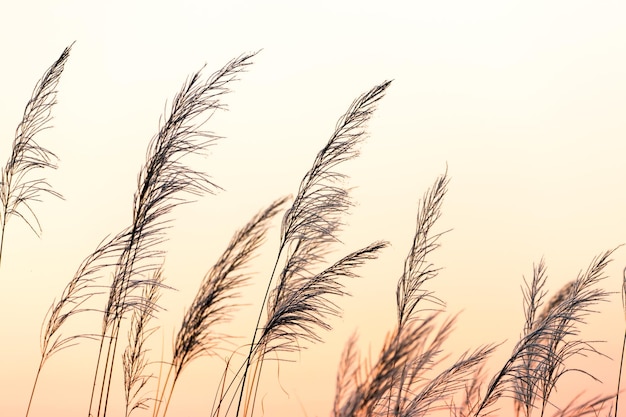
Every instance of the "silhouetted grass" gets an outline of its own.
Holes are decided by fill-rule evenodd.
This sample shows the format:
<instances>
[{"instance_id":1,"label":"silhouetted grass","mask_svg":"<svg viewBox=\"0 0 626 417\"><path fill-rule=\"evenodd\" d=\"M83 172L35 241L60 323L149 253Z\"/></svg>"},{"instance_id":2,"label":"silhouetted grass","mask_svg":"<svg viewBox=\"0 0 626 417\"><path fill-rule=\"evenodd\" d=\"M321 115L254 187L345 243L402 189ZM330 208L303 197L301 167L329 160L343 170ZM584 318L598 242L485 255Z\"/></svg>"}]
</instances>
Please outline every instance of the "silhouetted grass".
<instances>
[{"instance_id":1,"label":"silhouetted grass","mask_svg":"<svg viewBox=\"0 0 626 417\"><path fill-rule=\"evenodd\" d=\"M50 194L56 197L62 198L60 194L51 188L47 181L42 177L31 178L31 172L40 169L55 169L57 157L54 153L39 144L36 139L42 131L49 128L49 123L52 118L52 108L56 103L56 89L72 46L70 44L37 83L25 108L23 117L16 130L10 157L2 170L2 177L0 185L0 261L1 263L5 239L5 233L8 221L13 215L20 218L38 235L41 231L41 227L31 204L40 201L42 194Z\"/></svg>"},{"instance_id":2,"label":"silhouetted grass","mask_svg":"<svg viewBox=\"0 0 626 417\"><path fill-rule=\"evenodd\" d=\"M41 332L41 357L26 411L28 417L42 367L53 354L90 338L99 343L87 416L119 415L109 410L111 393L119 388L125 399L124 416L143 411L158 417L166 416L179 376L196 358L212 354L227 335L216 333L216 327L232 319L237 295L254 275L249 266L261 249L272 220L283 211L279 241L273 268L269 273L258 316L248 344L235 348L226 360L226 368L208 376L219 382L212 410L197 410L202 415L253 416L264 363L271 352L279 359L309 344L322 341L320 330L331 330L329 319L341 314L340 297L348 294L344 280L357 277L356 268L374 259L389 243L379 240L329 262L352 203L340 164L358 156L360 145L366 137L366 125L390 85L389 80L374 86L356 99L337 123L331 137L314 159L288 209L283 210L290 198L278 198L235 233L221 256L207 272L174 337L172 357L168 362L154 360L164 354L148 349L148 339L159 330L160 293L171 288L164 280L177 274L164 271L162 245L172 224L172 209L219 188L206 174L185 164L185 157L203 152L220 137L204 128L215 111L225 108L221 100L239 74L249 66L254 53L238 56L206 79L201 69L190 77L175 97L157 135L149 142L146 160L139 174L132 209L132 223L116 234L106 238L83 261L45 317ZM357 334L348 339L338 367L335 396L331 411L334 417L389 416L416 417L445 413L458 417L479 417L499 413L505 398L513 401L511 413L525 417L552 415L559 416L618 415L621 363L615 393L587 399L572 398L568 404L557 405L550 400L562 376L571 371L593 376L591 371L569 367L572 359L584 355L601 355L594 343L581 336L581 326L597 304L607 301L609 292L601 287L614 248L595 257L588 268L546 301L547 268L543 259L534 267L532 279L523 288L524 325L519 339L503 365L490 375L487 362L498 346L488 343L451 360L445 346L458 318L445 312L445 303L427 287L442 268L431 263L431 254L440 247L443 233L437 230L449 181L446 170L423 195L418 207L415 230L396 288L397 321L393 322L376 359L362 359L357 347ZM54 154L38 145L32 138L48 124L58 81L71 47L67 48L39 82L17 131L12 154L3 171L1 201L0 260L7 221L13 214L24 219L35 231L30 203L37 200L42 192L57 195L43 179L26 179L26 174L37 168L54 168ZM77 314L88 311L103 314L99 333L63 335L65 324ZM128 344L121 354L117 348L121 329L128 330ZM123 380L117 382L113 375L120 355ZM96 294L106 297L104 306L93 306ZM626 271L621 295L626 299Z\"/></svg>"}]
</instances>

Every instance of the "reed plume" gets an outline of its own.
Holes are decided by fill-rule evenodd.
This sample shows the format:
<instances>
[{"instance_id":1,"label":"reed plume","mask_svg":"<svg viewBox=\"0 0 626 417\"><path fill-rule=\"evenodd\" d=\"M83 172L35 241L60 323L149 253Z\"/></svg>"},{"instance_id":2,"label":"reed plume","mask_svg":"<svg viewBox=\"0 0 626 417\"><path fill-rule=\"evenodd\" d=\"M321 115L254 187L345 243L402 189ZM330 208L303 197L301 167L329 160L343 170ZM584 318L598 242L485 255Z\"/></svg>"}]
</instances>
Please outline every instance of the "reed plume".
<instances>
[{"instance_id":1,"label":"reed plume","mask_svg":"<svg viewBox=\"0 0 626 417\"><path fill-rule=\"evenodd\" d=\"M537 322L541 322L547 315L558 303L558 298L553 298L548 306L540 313L538 313L539 309L543 304L543 300L547 293L545 286L547 279L547 272L544 259L542 258L539 263L533 267L533 277L530 283L524 280L525 286L523 289L523 300L525 316L525 320L524 329L522 337L526 337L533 331L536 326ZM529 417L532 411L537 393L534 372L540 361L538 356L534 354L532 346L528 346L527 352L520 360L520 366L515 368L516 376L513 380L515 396L514 398L516 415L523 411L525 417ZM537 319L538 314L540 318Z\"/></svg>"},{"instance_id":2,"label":"reed plume","mask_svg":"<svg viewBox=\"0 0 626 417\"><path fill-rule=\"evenodd\" d=\"M328 296L347 296L343 283L343 278L354 278L358 276L353 270L362 265L368 260L375 259L379 251L387 246L387 242L378 241L373 243L346 256L321 272L311 277L296 277L284 287L280 293L271 298L268 307L268 320L263 330L260 340L259 345L263 347L265 353L276 351L293 351L300 348L299 341L320 342L322 338L317 334L317 329L331 330L327 321L331 316L340 316L340 309Z\"/></svg>"},{"instance_id":3,"label":"reed plume","mask_svg":"<svg viewBox=\"0 0 626 417\"><path fill-rule=\"evenodd\" d=\"M424 301L428 301L438 306L445 305L432 292L423 288L425 282L436 277L439 271L429 260L429 255L439 247L439 239L443 233L432 233L432 229L441 215L441 210L449 181L447 172L439 176L434 183L424 194L418 206L415 230L412 244L404 263L404 270L397 284L396 293L397 315L398 319L395 334L395 343L400 345L405 331L411 331L407 324L414 320L419 320L418 314L420 310L417 305ZM386 414L399 415L405 408L408 401L405 394L408 391L415 392L416 388L415 383L424 371L435 362L437 356L441 350L441 346L451 330L454 319L446 322L437 334L430 346L422 351L418 351L406 364L396 364L398 368L395 373L390 374L393 379L390 383L391 388L387 396Z\"/></svg>"},{"instance_id":4,"label":"reed plume","mask_svg":"<svg viewBox=\"0 0 626 417\"><path fill-rule=\"evenodd\" d=\"M566 406L558 410L552 414L552 417L577 417L592 416L596 417L608 408L608 412L607 416L617 417L617 411L611 408L611 400L614 395L598 395L583 401L578 401L582 394L579 394L572 398Z\"/></svg>"},{"instance_id":5,"label":"reed plume","mask_svg":"<svg viewBox=\"0 0 626 417\"><path fill-rule=\"evenodd\" d=\"M362 377L361 360L357 345L358 338L355 332L346 343L343 351L341 357L337 372L336 381L336 387L333 405L332 416L339 416L343 405L344 399L348 397L353 387L359 387L362 383L361 379Z\"/></svg>"},{"instance_id":6,"label":"reed plume","mask_svg":"<svg viewBox=\"0 0 626 417\"><path fill-rule=\"evenodd\" d=\"M495 404L499 398L508 393L518 400L530 397L527 393L514 391L517 386L513 383L520 373L526 377L528 382L541 400L541 416L545 413L549 397L561 376L570 371L576 371L566 367L565 362L572 357L589 353L600 354L590 342L579 339L579 325L585 324L585 317L591 312L594 305L607 300L609 293L596 285L605 278L604 269L610 261L614 248L595 257L586 271L580 273L574 281L565 285L553 298L534 323L531 331L520 339L514 348L511 356L495 376L491 379L479 405L474 413L476 417L488 414L489 408ZM533 367L529 369L527 359L530 355ZM592 377L590 373L580 370L576 370ZM527 404L527 408L532 408L535 404Z\"/></svg>"},{"instance_id":7,"label":"reed plume","mask_svg":"<svg viewBox=\"0 0 626 417\"><path fill-rule=\"evenodd\" d=\"M73 277L64 289L58 301L53 301L43 321L40 336L40 347L41 357L31 392L26 413L27 417L32 403L38 380L44 365L51 356L64 349L73 346L81 338L92 338L93 336L83 334L67 336L62 335L61 330L64 324L74 315L91 309L82 307L85 302L98 293L97 281L102 277L102 273L106 268L115 266L119 255L122 251L127 237L124 232L108 239L103 240L90 255L83 260Z\"/></svg>"},{"instance_id":8,"label":"reed plume","mask_svg":"<svg viewBox=\"0 0 626 417\"><path fill-rule=\"evenodd\" d=\"M394 333L388 335L377 361L373 366L358 363L358 358L352 338L346 347L337 376L337 386L333 409L333 417L384 416L423 416L434 410L449 409L447 401L459 391L471 384L477 371L494 351L494 346L485 346L460 356L454 363L432 377L426 377L426 373L431 371L435 365L441 362L442 346L449 336L456 318L447 319L438 329L434 321L442 312L436 312L421 319L409 322L401 332L397 327ZM348 362L357 360L356 364ZM347 371L345 376L340 375Z\"/></svg>"},{"instance_id":9,"label":"reed plume","mask_svg":"<svg viewBox=\"0 0 626 417\"><path fill-rule=\"evenodd\" d=\"M444 304L440 300L433 296L433 292L422 289L423 284L427 281L435 278L439 270L428 260L428 256L439 247L439 239L443 233L432 234L431 230L434 225L441 215L441 209L449 180L446 172L442 176L438 177L432 187L427 190L420 203L417 216L415 232L411 248L405 260L403 273L398 281L396 295L398 322L398 327L402 328L416 315L418 303L425 299L440 305Z\"/></svg>"},{"instance_id":10,"label":"reed plume","mask_svg":"<svg viewBox=\"0 0 626 417\"><path fill-rule=\"evenodd\" d=\"M146 369L149 363L147 356L148 350L146 346L147 340L159 327L149 327L149 323L154 317L158 309L158 302L164 278L162 268L155 272L154 278L143 288L141 297L144 302L134 307L128 337L128 345L122 356L122 365L124 377L125 407L125 416L129 417L134 410L147 410L151 399L143 394L149 381L153 378L153 374L147 374Z\"/></svg>"},{"instance_id":11,"label":"reed plume","mask_svg":"<svg viewBox=\"0 0 626 417\"><path fill-rule=\"evenodd\" d=\"M441 209L449 181L446 172L435 180L434 184L425 193L418 206L415 230L412 244L404 263L403 273L398 281L396 291L397 317L396 343L399 344L408 323L417 319L418 305L422 300L433 302L437 305L443 306L443 302L434 296L432 292L422 288L425 282L436 277L439 270L429 261L428 256L440 246L438 242L442 233L432 234L431 230L441 215ZM387 415L394 410L397 415L402 408L405 401L404 392L411 389L419 373L423 371L423 367L431 363L440 349L441 344L447 336L453 322L449 321L443 327L435 339L431 348L413 358L405 365L397 370L396 375L392 374L391 389L388 396L387 407Z\"/></svg>"},{"instance_id":12,"label":"reed plume","mask_svg":"<svg viewBox=\"0 0 626 417\"><path fill-rule=\"evenodd\" d=\"M334 417L348 417L371 416L378 412L382 404L387 406L394 384L398 377L399 372L407 366L415 356L422 356L418 352L428 352L426 342L435 329L434 322L439 313L434 313L418 321L413 321L406 326L411 331L405 331L398 337L397 332L387 335L377 361L371 366L365 366L359 363L357 370L353 371L354 377L347 379L347 383L352 383L351 387L345 383L340 387L335 396ZM345 364L340 370L346 369Z\"/></svg>"},{"instance_id":13,"label":"reed plume","mask_svg":"<svg viewBox=\"0 0 626 417\"><path fill-rule=\"evenodd\" d=\"M404 264L404 271L397 284L396 297L398 312L398 321L393 332L387 337L377 362L369 371L363 371L359 365L350 373L359 376L346 378L339 375L333 410L335 417L344 416L369 416L382 413L383 408L389 415L394 409L396 414L406 400L406 391L421 371L432 364L450 330L451 322L446 323L435 336L431 346L427 347L427 338L434 330L432 323L436 314L421 319L421 323L416 319L417 305L422 299L430 299L439 302L430 292L422 289L422 284L437 275L437 270L426 258L438 245L439 234L431 236L429 231L440 216L440 211L448 180L445 174L437 179L433 188L426 192L418 210L415 232L411 248ZM349 341L347 352L352 351L354 342ZM339 372L351 368L346 364L341 366ZM353 383L352 390L348 389L347 383Z\"/></svg>"},{"instance_id":14,"label":"reed plume","mask_svg":"<svg viewBox=\"0 0 626 417\"><path fill-rule=\"evenodd\" d=\"M230 317L234 306L227 302L237 295L236 291L250 279L250 275L244 272L264 241L267 230L270 222L286 203L287 198L280 198L272 203L269 207L255 215L244 227L236 232L223 254L211 269L205 276L193 302L186 313L174 343L173 359L153 415L158 416L161 404L165 403L163 414L165 416L177 381L181 373L188 363L203 355L210 355L219 338L215 336L212 329L216 324L226 322ZM173 380L168 386L171 375ZM166 391L169 387L169 391L166 398Z\"/></svg>"},{"instance_id":15,"label":"reed plume","mask_svg":"<svg viewBox=\"0 0 626 417\"><path fill-rule=\"evenodd\" d=\"M472 352L467 352L463 354L451 365L435 376L431 378L419 392L415 393L412 388L403 395L404 399L396 410L393 416L412 417L424 416L433 411L448 409L447 401L463 388L470 386L470 395L474 383L473 379L476 375L476 370L480 368L495 350L495 345L488 345L479 348ZM465 399L471 401L471 396Z\"/></svg>"},{"instance_id":16,"label":"reed plume","mask_svg":"<svg viewBox=\"0 0 626 417\"><path fill-rule=\"evenodd\" d=\"M473 415L474 411L481 401L481 389L485 379L485 363L483 363L473 369L473 376L470 377L469 382L465 384L463 395L463 399L457 407L453 399L451 402L450 407L451 416L455 417L468 417Z\"/></svg>"},{"instance_id":17,"label":"reed plume","mask_svg":"<svg viewBox=\"0 0 626 417\"><path fill-rule=\"evenodd\" d=\"M298 306L293 304L298 298L315 304L308 306L304 311L308 317L299 317L317 326L325 327L321 320L315 320L318 310L333 314L333 305L326 302L325 293L340 295L335 278L352 275L350 269L360 264L366 259L371 259L373 254L386 245L380 241L347 256L320 274L311 274L310 270L323 260L329 244L337 241L337 234L342 225L341 216L351 207L347 189L337 184L346 176L333 169L340 163L358 156L357 145L365 139L365 125L373 113L376 104L383 96L391 82L387 81L373 88L355 100L345 114L338 121L334 132L327 144L318 154L311 169L305 174L294 202L283 217L279 255L287 248L286 261L268 303L268 319L260 338L265 346L273 340L286 337L292 341L305 334L310 341L318 340L314 332L301 327L302 334L289 338L290 331L282 326L288 323L289 309ZM318 300L309 297L319 296ZM289 343L283 347L294 345Z\"/></svg>"},{"instance_id":18,"label":"reed plume","mask_svg":"<svg viewBox=\"0 0 626 417\"><path fill-rule=\"evenodd\" d=\"M336 124L335 130L327 143L318 153L310 170L305 174L293 203L283 217L280 243L275 265L268 283L244 368L236 414L240 412L249 369L255 356L259 368L268 350L297 350L297 340L302 337L310 341L318 341L316 327L326 327L322 318L338 311L325 296L344 294L336 279L346 274L352 266L362 263L361 259L368 259L383 246L377 243L355 252L320 274L311 272L324 261L329 245L337 241L337 235L343 223L340 217L350 208L349 191L340 184L346 176L335 169L341 163L356 157L359 153L357 146L366 138L365 126L390 83L386 81L358 97ZM270 293L280 258L285 260L274 289ZM262 312L267 304L268 318L265 326L260 327ZM258 380L256 375L247 392L252 393ZM305 302L302 307L294 303ZM280 341L274 345L269 344Z\"/></svg>"},{"instance_id":19,"label":"reed plume","mask_svg":"<svg viewBox=\"0 0 626 417\"><path fill-rule=\"evenodd\" d=\"M203 127L214 112L225 107L220 100L229 90L229 86L248 65L255 54L246 54L232 60L205 80L202 79L202 69L191 76L174 99L169 113L165 117L159 132L150 142L145 163L138 176L138 188L134 196L132 224L128 228L128 238L117 265L103 317L101 341L94 378L94 383L89 408L91 415L96 393L96 385L100 386L96 411L98 417L106 415L118 338L122 319L128 310L133 307L136 298L131 296L134 290L150 284L146 276L158 268L162 254L157 247L165 238L165 232L169 221L166 217L174 207L189 202L180 194L199 195L214 192L218 187L211 182L207 174L193 169L181 162L185 156L202 153L219 138Z\"/></svg>"},{"instance_id":20,"label":"reed plume","mask_svg":"<svg viewBox=\"0 0 626 417\"><path fill-rule=\"evenodd\" d=\"M52 152L38 143L35 139L41 131L50 128L49 123L52 119L52 108L56 103L57 91L56 89L73 44L65 48L61 55L46 71L36 85L24 111L23 117L16 129L11 155L2 170L2 177L0 185L0 261L1 263L8 220L13 216L20 218L39 236L41 227L33 208L32 203L41 201L41 196L46 193L62 199L61 195L53 189L44 177L30 178L31 172L40 169L56 169L57 156Z\"/></svg>"},{"instance_id":21,"label":"reed plume","mask_svg":"<svg viewBox=\"0 0 626 417\"><path fill-rule=\"evenodd\" d=\"M345 291L342 280L346 278L356 278L357 274L352 271L362 265L368 260L375 259L379 251L387 246L387 242L375 242L344 257L331 266L312 277L300 277L289 283L282 293L282 297L268 305L269 318L262 332L254 353L259 357L245 407L244 416L254 405L254 400L260 377L263 362L266 355L271 352L291 352L301 349L301 340L312 342L321 342L321 338L318 334L318 329L331 330L327 320L331 317L340 315L341 309L328 297L350 295Z\"/></svg>"}]
</instances>

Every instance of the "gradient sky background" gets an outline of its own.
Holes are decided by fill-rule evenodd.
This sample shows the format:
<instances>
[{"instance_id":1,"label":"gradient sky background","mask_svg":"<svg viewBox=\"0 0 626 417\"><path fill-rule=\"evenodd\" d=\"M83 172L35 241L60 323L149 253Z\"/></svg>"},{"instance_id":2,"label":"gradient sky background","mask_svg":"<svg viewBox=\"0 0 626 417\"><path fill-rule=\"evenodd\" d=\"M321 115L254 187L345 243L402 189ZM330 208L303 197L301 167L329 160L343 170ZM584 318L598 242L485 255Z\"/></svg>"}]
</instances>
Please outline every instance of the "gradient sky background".
<instances>
[{"instance_id":1,"label":"gradient sky background","mask_svg":"<svg viewBox=\"0 0 626 417\"><path fill-rule=\"evenodd\" d=\"M263 49L226 99L230 111L216 114L207 127L225 138L193 166L207 171L225 191L174 211L165 267L168 283L179 290L163 296L162 332L155 336L154 360L159 360L161 340L167 346L202 278L224 248L233 232L273 199L297 191L298 183L354 98L385 79L395 79L373 117L361 157L343 166L356 203L332 260L380 238L393 245L361 271L362 278L347 283L353 298L339 300L345 315L330 322L335 330L323 334L326 344L312 346L284 363L264 367L262 394L266 416L325 416L331 410L336 368L343 345L353 331L358 329L363 355L375 355L395 319L395 286L412 238L418 199L447 165L451 181L438 231L450 229L432 260L444 270L430 286L453 313L463 310L447 348L452 357L483 343L504 342L489 364L492 371L503 364L523 326L521 278L531 276L533 263L546 257L550 290L556 290L586 268L596 254L626 242L626 24L626 2L563 1L311 2L267 1L92 2L55 0L13 2L0 12L0 138L0 161L8 158L15 129L35 83L66 46L76 41L61 79L52 129L40 134L39 142L60 156L59 170L44 174L66 201L46 197L35 209L44 229L40 240L15 218L9 225L0 277L0 416L23 416L38 362L39 328L48 307L100 239L129 225L136 180L150 138L157 132L159 117L186 77L206 63L207 75L241 53ZM54 356L43 370L31 416L85 416L97 345L88 341ZM608 341L599 348L615 360L599 358L584 365L606 384L566 377L559 393L568 399L585 387L589 394L614 391L624 323L619 294L626 249L617 250L603 285L615 294L583 330L587 338ZM170 416L207 416L222 368L219 360L201 359L186 368L170 408ZM254 268L259 274L240 301L249 304L225 331L242 337L233 343L246 344L278 244L278 227L274 227ZM98 332L101 317L85 314L64 331Z\"/></svg>"}]
</instances>

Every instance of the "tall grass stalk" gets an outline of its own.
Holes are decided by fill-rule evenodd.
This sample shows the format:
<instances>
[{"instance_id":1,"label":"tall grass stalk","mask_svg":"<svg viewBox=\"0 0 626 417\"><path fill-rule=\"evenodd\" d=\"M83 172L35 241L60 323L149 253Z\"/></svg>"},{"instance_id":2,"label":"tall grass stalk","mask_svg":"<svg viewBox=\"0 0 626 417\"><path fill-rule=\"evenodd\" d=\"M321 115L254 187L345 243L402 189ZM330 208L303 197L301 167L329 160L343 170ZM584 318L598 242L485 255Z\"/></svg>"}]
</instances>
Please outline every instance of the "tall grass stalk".
<instances>
[{"instance_id":1,"label":"tall grass stalk","mask_svg":"<svg viewBox=\"0 0 626 417\"><path fill-rule=\"evenodd\" d=\"M624 358L626 350L626 267L623 271L622 282L622 289L621 293L625 322L625 327L621 353L620 358L620 364L617 381L617 387L615 397L615 407L614 405L615 412L615 416L617 416L619 402L619 398L621 383L623 366Z\"/></svg>"},{"instance_id":2,"label":"tall grass stalk","mask_svg":"<svg viewBox=\"0 0 626 417\"><path fill-rule=\"evenodd\" d=\"M537 367L540 363L539 351L535 351L532 346L528 346L527 353L520 359L521 365L513 370L516 374L513 380L515 396L514 398L516 415L523 411L525 417L529 417L532 412L537 394L537 386L534 373ZM523 287L523 298L525 317L525 323L522 337L526 337L531 334L536 326L540 308L543 304L543 300L547 294L545 287L547 279L547 273L544 258L539 263L533 267L533 277L530 283L525 280L525 287ZM547 307L541 314L542 321L551 307ZM551 304L558 300L553 299Z\"/></svg>"},{"instance_id":3,"label":"tall grass stalk","mask_svg":"<svg viewBox=\"0 0 626 417\"><path fill-rule=\"evenodd\" d=\"M157 399L153 416L158 416L161 405L164 404L162 416L166 415L176 383L184 368L193 360L203 355L210 355L220 338L214 334L213 327L230 319L234 307L229 301L238 294L234 293L250 279L250 275L244 271L264 241L269 224L286 202L288 198L280 198L272 203L269 207L255 215L244 227L235 233L226 249L217 262L205 276L202 284L184 318L174 343L173 358L160 393Z\"/></svg>"},{"instance_id":4,"label":"tall grass stalk","mask_svg":"<svg viewBox=\"0 0 626 417\"><path fill-rule=\"evenodd\" d=\"M397 315L398 319L395 339L392 343L399 347L403 333L408 323L417 319L418 305L423 301L430 301L442 307L444 303L434 296L432 292L423 288L423 284L437 276L439 270L429 260L429 255L440 246L438 242L442 234L440 233L433 234L431 230L441 215L441 210L449 181L446 173L438 177L432 187L427 190L419 204L413 241L408 255L405 260L403 273L397 283L396 294ZM391 375L392 379L387 402L387 416L395 410L396 414L401 409L405 390L410 390L419 370L435 358L428 354L419 359L420 365L411 364L410 376L408 369L399 369L397 375ZM445 332L439 334L435 340L442 343L446 336ZM435 352L439 351L439 346L434 346L426 352Z\"/></svg>"},{"instance_id":5,"label":"tall grass stalk","mask_svg":"<svg viewBox=\"0 0 626 417\"><path fill-rule=\"evenodd\" d=\"M159 269L155 273L153 279L143 288L142 297L142 302L134 307L128 337L128 344L122 356L122 364L124 379L125 407L125 417L129 417L134 410L144 410L149 408L150 398L143 393L154 374L146 374L149 362L147 356L148 350L146 346L147 340L159 327L149 327L150 321L154 318L158 308L158 302L164 279L163 270Z\"/></svg>"},{"instance_id":6,"label":"tall grass stalk","mask_svg":"<svg viewBox=\"0 0 626 417\"><path fill-rule=\"evenodd\" d=\"M410 321L416 318L418 304L423 301L430 301L442 306L443 302L434 296L432 292L423 288L424 284L437 276L439 270L429 260L428 256L440 246L438 242L443 233L433 234L431 230L441 215L441 210L449 181L447 172L436 179L432 187L428 189L421 200L417 216L414 236L411 248L405 260L403 273L398 281L396 293L396 298L398 321L397 325L400 330Z\"/></svg>"},{"instance_id":7,"label":"tall grass stalk","mask_svg":"<svg viewBox=\"0 0 626 417\"><path fill-rule=\"evenodd\" d=\"M27 409L26 416L29 414L38 380L44 365L50 357L56 353L77 343L82 338L93 338L93 335L84 334L65 336L61 333L63 327L71 317L79 313L91 310L83 306L91 297L99 293L97 282L101 277L104 270L115 265L123 247L126 235L122 233L111 238L102 241L97 247L81 264L72 278L64 289L58 301L54 301L48 310L41 327L40 342L41 357L31 392Z\"/></svg>"},{"instance_id":8,"label":"tall grass stalk","mask_svg":"<svg viewBox=\"0 0 626 417\"><path fill-rule=\"evenodd\" d=\"M387 337L377 361L373 366L349 363L359 357L355 352L355 338L349 340L340 364L333 410L334 417L373 416L422 416L433 410L447 409L451 406L446 403L451 396L471 382L472 378L494 350L495 346L484 346L470 353L466 352L456 361L428 381L425 374L441 361L443 345L452 330L456 317L449 318L437 329L435 321L441 314L440 309L421 318L418 313L426 310L417 306L424 300L428 300L437 306L442 307L444 303L423 287L425 282L436 277L438 270L429 260L429 256L439 245L440 233L433 234L431 229L440 217L443 200L447 189L448 177L444 174L436 179L435 183L424 195L419 206L414 237L404 265L404 271L397 284L396 297L398 318L395 328ZM340 373L347 373L346 378Z\"/></svg>"},{"instance_id":9,"label":"tall grass stalk","mask_svg":"<svg viewBox=\"0 0 626 417\"><path fill-rule=\"evenodd\" d=\"M213 192L218 188L205 173L191 169L180 161L183 157L204 152L218 137L202 127L216 110L225 108L219 99L229 91L229 85L249 64L254 54L246 54L232 60L221 69L202 81L202 69L191 76L174 99L171 109L158 133L150 142L146 162L139 175L138 186L134 199L132 224L128 229L128 237L116 267L103 317L101 340L94 377L94 383L89 408L91 415L94 405L98 417L106 415L121 323L124 316L136 301L132 296L134 290L148 284L146 275L157 268L157 260L161 258L161 252L156 248L165 238L164 233L168 223L166 216L175 207L186 202L181 194L199 195ZM97 385L100 391L96 395Z\"/></svg>"},{"instance_id":10,"label":"tall grass stalk","mask_svg":"<svg viewBox=\"0 0 626 417\"><path fill-rule=\"evenodd\" d=\"M41 146L36 140L40 132L50 127L49 123L52 119L52 107L56 104L57 86L73 44L64 49L61 55L46 71L42 77L37 83L23 113L23 117L16 129L11 155L2 170L2 177L0 185L0 262L1 264L8 220L13 216L20 217L38 236L41 231L41 226L32 206L33 202L40 202L42 194L50 194L61 199L62 195L52 189L44 177L30 178L32 172L39 169L56 169L57 156L49 150Z\"/></svg>"},{"instance_id":11,"label":"tall grass stalk","mask_svg":"<svg viewBox=\"0 0 626 417\"><path fill-rule=\"evenodd\" d=\"M311 271L324 261L328 246L337 241L337 234L342 225L341 217L351 206L347 190L340 183L346 176L334 169L341 163L356 157L359 153L357 147L365 138L365 127L373 112L377 103L383 96L391 82L387 81L374 87L356 99L345 114L338 121L334 132L324 148L319 151L311 169L305 174L293 203L283 217L280 242L275 264L266 289L246 360L242 378L236 412L239 417L245 391L254 392L261 372L255 373L249 388L246 384L250 367L255 360L260 364L268 351L291 351L299 349L298 340L319 341L315 328L328 328L323 320L326 314L336 315L338 311L326 296L343 294L338 285L336 272L345 273L355 261L369 258L383 246L375 244L348 256L325 272L316 275ZM278 276L276 284L270 294L280 259L284 259L284 265ZM266 324L260 328L262 313L267 304L268 314Z\"/></svg>"},{"instance_id":12,"label":"tall grass stalk","mask_svg":"<svg viewBox=\"0 0 626 417\"><path fill-rule=\"evenodd\" d=\"M605 278L604 271L614 250L604 252L596 257L585 272L581 272L575 280L565 286L555 295L532 325L532 330L523 336L517 343L511 355L502 368L492 377L481 400L474 413L476 417L488 414L489 409L505 394L510 393L515 399L534 398L534 395L539 395L541 400L541 416L545 413L549 397L561 376L574 369L566 368L565 361L574 356L590 353L599 354L591 343L578 338L579 332L578 325L583 324L586 316L595 304L606 301L609 293L596 286ZM530 396L525 392L515 392L520 385L509 385L515 382L521 373L535 391ZM534 366L529 369L526 359L531 356ZM532 408L534 404L525 404L528 409ZM580 371L590 376L588 372Z\"/></svg>"}]
</instances>

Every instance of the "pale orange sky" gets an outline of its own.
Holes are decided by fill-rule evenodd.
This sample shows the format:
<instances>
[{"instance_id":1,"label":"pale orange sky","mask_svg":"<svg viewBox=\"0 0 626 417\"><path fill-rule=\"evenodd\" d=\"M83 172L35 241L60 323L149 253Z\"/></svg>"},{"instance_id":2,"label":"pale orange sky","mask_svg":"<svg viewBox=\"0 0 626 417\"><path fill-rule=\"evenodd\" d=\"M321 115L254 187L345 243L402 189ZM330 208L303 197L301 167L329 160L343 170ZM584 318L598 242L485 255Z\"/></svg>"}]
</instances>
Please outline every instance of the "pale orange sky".
<instances>
[{"instance_id":1,"label":"pale orange sky","mask_svg":"<svg viewBox=\"0 0 626 417\"><path fill-rule=\"evenodd\" d=\"M188 76L206 63L207 75L243 52L262 50L225 99L230 111L216 114L207 127L224 138L193 166L207 171L225 191L174 210L165 268L169 284L179 290L163 296L162 332L155 336L159 350L163 338L166 348L201 280L237 228L274 198L297 192L298 184L340 117L358 95L386 79L395 79L369 125L361 156L341 168L349 177L356 203L332 260L380 238L393 244L359 273L364 277L347 284L353 298L339 300L345 315L331 322L335 330L323 334L326 344L312 345L277 368L268 365L263 371L265 416L325 416L331 411L336 366L345 340L358 328L363 354L375 353L395 319L395 285L411 242L418 199L447 166L451 180L438 231L450 229L432 260L444 270L429 286L447 303L450 314L464 310L446 348L454 356L483 343L506 341L489 363L492 370L503 364L523 326L521 276L531 277L533 263L545 256L551 290L556 290L585 268L596 254L626 242L626 121L626 5L622 2L549 1L337 2L213 2L207 1L104 3L53 0L14 2L0 13L1 78L0 163L7 160L15 129L36 81L69 43L76 41L61 79L52 129L42 133L38 140L60 157L58 171L44 174L66 201L49 198L34 206L44 229L40 240L15 218L9 225L0 276L0 416L23 416L38 362L39 328L47 309L82 261L105 235L117 232L129 223L136 177L163 110ZM31 416L85 416L97 345L91 341L54 356L44 369ZM591 369L606 385L585 383L591 393L613 391L624 322L618 293L582 331L591 339L607 340L600 349L615 360L597 359ZM169 416L208 416L215 382L223 370L218 360L200 359L185 371L172 401ZM279 243L275 226L255 266L258 284L246 288L243 302L251 303L230 326L245 344ZM609 291L620 292L626 249L617 250L604 285ZM95 314L78 320L66 330L98 331L101 319Z\"/></svg>"}]
</instances>

